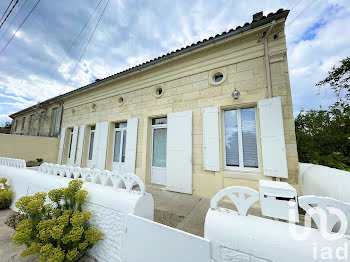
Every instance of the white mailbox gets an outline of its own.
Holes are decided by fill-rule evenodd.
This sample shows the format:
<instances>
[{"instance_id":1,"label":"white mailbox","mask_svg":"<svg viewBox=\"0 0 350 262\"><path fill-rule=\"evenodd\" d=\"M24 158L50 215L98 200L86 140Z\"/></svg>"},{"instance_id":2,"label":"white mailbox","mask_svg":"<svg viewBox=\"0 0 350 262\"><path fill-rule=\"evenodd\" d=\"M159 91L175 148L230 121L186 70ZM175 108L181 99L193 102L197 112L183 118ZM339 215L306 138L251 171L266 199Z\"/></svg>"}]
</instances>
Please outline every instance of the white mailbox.
<instances>
[{"instance_id":1,"label":"white mailbox","mask_svg":"<svg viewBox=\"0 0 350 262\"><path fill-rule=\"evenodd\" d=\"M298 204L296 191L290 184L283 182L272 181L266 180L259 180L260 196L260 201L262 213L265 216L287 220L289 220L290 211L292 211L291 214L296 214L290 219L294 218L294 222L299 222Z\"/></svg>"}]
</instances>

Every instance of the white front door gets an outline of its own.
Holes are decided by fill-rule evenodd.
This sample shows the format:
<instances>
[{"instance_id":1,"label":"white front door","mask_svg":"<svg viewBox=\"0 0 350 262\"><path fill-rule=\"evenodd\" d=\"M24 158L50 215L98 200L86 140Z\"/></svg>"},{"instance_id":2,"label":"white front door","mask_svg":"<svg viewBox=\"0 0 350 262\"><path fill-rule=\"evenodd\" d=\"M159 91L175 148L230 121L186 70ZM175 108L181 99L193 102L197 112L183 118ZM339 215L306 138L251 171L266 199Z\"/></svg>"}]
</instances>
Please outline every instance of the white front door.
<instances>
[{"instance_id":1,"label":"white front door","mask_svg":"<svg viewBox=\"0 0 350 262\"><path fill-rule=\"evenodd\" d=\"M114 135L113 154L112 163L112 171L116 171L122 173L124 172L125 162L126 147L127 129L127 123L123 122L124 123L117 123L115 124Z\"/></svg>"},{"instance_id":2,"label":"white front door","mask_svg":"<svg viewBox=\"0 0 350 262\"><path fill-rule=\"evenodd\" d=\"M152 125L151 158L151 183L155 184L164 185L166 184L166 162L167 140L167 119L165 118L152 119Z\"/></svg>"},{"instance_id":3,"label":"white front door","mask_svg":"<svg viewBox=\"0 0 350 262\"><path fill-rule=\"evenodd\" d=\"M95 131L95 126L91 126L90 129L89 139L88 152L87 167L89 168L93 168L93 151L94 147Z\"/></svg>"}]
</instances>

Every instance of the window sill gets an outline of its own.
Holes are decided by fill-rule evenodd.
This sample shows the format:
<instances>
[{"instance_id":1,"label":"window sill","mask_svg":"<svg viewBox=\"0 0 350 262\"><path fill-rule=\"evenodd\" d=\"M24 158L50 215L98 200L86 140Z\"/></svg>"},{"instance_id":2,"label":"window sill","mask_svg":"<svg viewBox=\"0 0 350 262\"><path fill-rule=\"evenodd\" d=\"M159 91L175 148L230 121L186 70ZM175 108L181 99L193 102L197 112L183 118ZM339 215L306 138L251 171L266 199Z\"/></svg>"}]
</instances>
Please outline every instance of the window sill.
<instances>
[{"instance_id":1,"label":"window sill","mask_svg":"<svg viewBox=\"0 0 350 262\"><path fill-rule=\"evenodd\" d=\"M260 170L255 171L257 172L252 171L242 170L224 170L223 172L223 176L226 178L230 178L241 179L257 181L261 178Z\"/></svg>"}]
</instances>

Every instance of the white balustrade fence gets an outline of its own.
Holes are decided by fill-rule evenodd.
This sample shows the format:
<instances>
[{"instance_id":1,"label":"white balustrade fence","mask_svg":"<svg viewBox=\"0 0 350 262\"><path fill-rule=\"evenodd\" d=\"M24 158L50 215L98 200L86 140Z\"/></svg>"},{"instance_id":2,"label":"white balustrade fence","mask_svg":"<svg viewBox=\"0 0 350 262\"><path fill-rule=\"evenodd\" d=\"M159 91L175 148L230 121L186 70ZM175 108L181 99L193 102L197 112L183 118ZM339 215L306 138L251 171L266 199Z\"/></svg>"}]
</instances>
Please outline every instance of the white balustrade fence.
<instances>
[{"instance_id":1,"label":"white balustrade fence","mask_svg":"<svg viewBox=\"0 0 350 262\"><path fill-rule=\"evenodd\" d=\"M79 178L84 180L83 189L88 191L87 201L84 205L84 210L92 210L91 224L99 229L104 233L103 238L88 252L99 261L113 262L118 261L122 261L122 251L126 230L126 223L128 215L134 215L149 220L153 220L154 212L154 204L152 195L145 191L145 186L139 178L132 174L120 174L97 170L43 163L39 168L39 171L0 165L0 177L7 177L12 188L15 194L11 209L16 210L15 203L20 197L38 192L48 192L52 189L66 187L72 179ZM141 191L133 190L133 186L138 186Z\"/></svg>"},{"instance_id":2,"label":"white balustrade fence","mask_svg":"<svg viewBox=\"0 0 350 262\"><path fill-rule=\"evenodd\" d=\"M89 182L95 184L99 184L107 187L118 188L123 188L130 192L137 185L142 193L145 193L145 186L141 179L137 176L131 173L127 173L111 172L107 170L102 170L94 169L63 165L47 163L42 163L38 170L38 171L42 173L52 175L69 178L76 179L80 178L85 182Z\"/></svg>"},{"instance_id":3,"label":"white balustrade fence","mask_svg":"<svg viewBox=\"0 0 350 262\"><path fill-rule=\"evenodd\" d=\"M197 236L153 222L153 214L154 206L152 196L145 192L145 187L141 180L133 174L121 174L114 172L44 163L39 167L39 171L0 165L0 177L8 177L15 192L15 202L20 196L67 186L70 180L79 178L85 181L83 188L89 192L85 209L93 211L91 222L104 233L103 239L97 243L90 252L99 261L120 261L127 262L150 261L159 262L163 261L234 262L247 261L252 262L295 262L324 261L322 254L324 247L330 248L334 253L331 261L350 261L345 257L345 249L350 247L350 237L346 235L332 241L326 238L320 224L320 218L312 217L320 229L309 228L270 219L248 215L250 207L260 198L258 192L250 188L233 186L222 190L213 197L205 219L204 238ZM300 207L308 212L317 206L325 210L327 225L327 234L331 234L331 228L339 222L329 208L338 208L345 212L349 211L350 205L330 198L310 196L299 197ZM235 205L238 212L217 206L221 199L230 199ZM140 191L133 190L134 186L138 186ZM13 202L11 208L15 209Z\"/></svg>"},{"instance_id":4,"label":"white balustrade fence","mask_svg":"<svg viewBox=\"0 0 350 262\"><path fill-rule=\"evenodd\" d=\"M20 159L16 159L10 158L0 157L0 165L19 168L24 168L26 167L26 163L25 160Z\"/></svg>"}]
</instances>

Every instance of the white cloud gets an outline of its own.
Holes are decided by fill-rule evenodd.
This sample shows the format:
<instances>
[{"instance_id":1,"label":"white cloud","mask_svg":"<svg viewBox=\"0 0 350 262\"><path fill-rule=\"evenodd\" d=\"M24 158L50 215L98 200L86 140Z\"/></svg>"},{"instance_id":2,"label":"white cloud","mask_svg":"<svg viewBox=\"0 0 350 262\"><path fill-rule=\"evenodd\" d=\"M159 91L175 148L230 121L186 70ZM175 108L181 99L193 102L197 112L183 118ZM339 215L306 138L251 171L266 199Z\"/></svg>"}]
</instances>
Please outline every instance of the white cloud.
<instances>
[{"instance_id":1,"label":"white cloud","mask_svg":"<svg viewBox=\"0 0 350 262\"><path fill-rule=\"evenodd\" d=\"M60 1L42 2L16 37L0 57L0 123L9 114L35 103L69 91L91 82L96 78L103 78L161 55L251 21L252 15L257 12L263 10L265 15L281 8L289 9L294 7L288 17L286 30L288 53L288 61L295 113L302 108L314 108L331 103L335 96L328 90L323 88L320 92L314 85L326 76L328 70L336 63L350 53L350 35L345 30L350 24L350 8L344 1L338 0L316 1L311 8L296 19L293 23L288 24L301 13L310 1L289 0L247 1L222 0L214 1L165 1L151 2L127 1L123 0L111 1L101 22L81 62L77 67L67 86L64 85L70 76L104 5L104 1L81 36L59 68L51 81L49 81L50 76L94 8L96 3L87 3L83 0L77 0L69 7ZM0 47L5 44L10 35L8 33L0 43ZM17 24L15 22L8 32L16 29ZM0 10L7 3L0 1ZM23 18L19 17L17 23Z\"/></svg>"}]
</instances>

